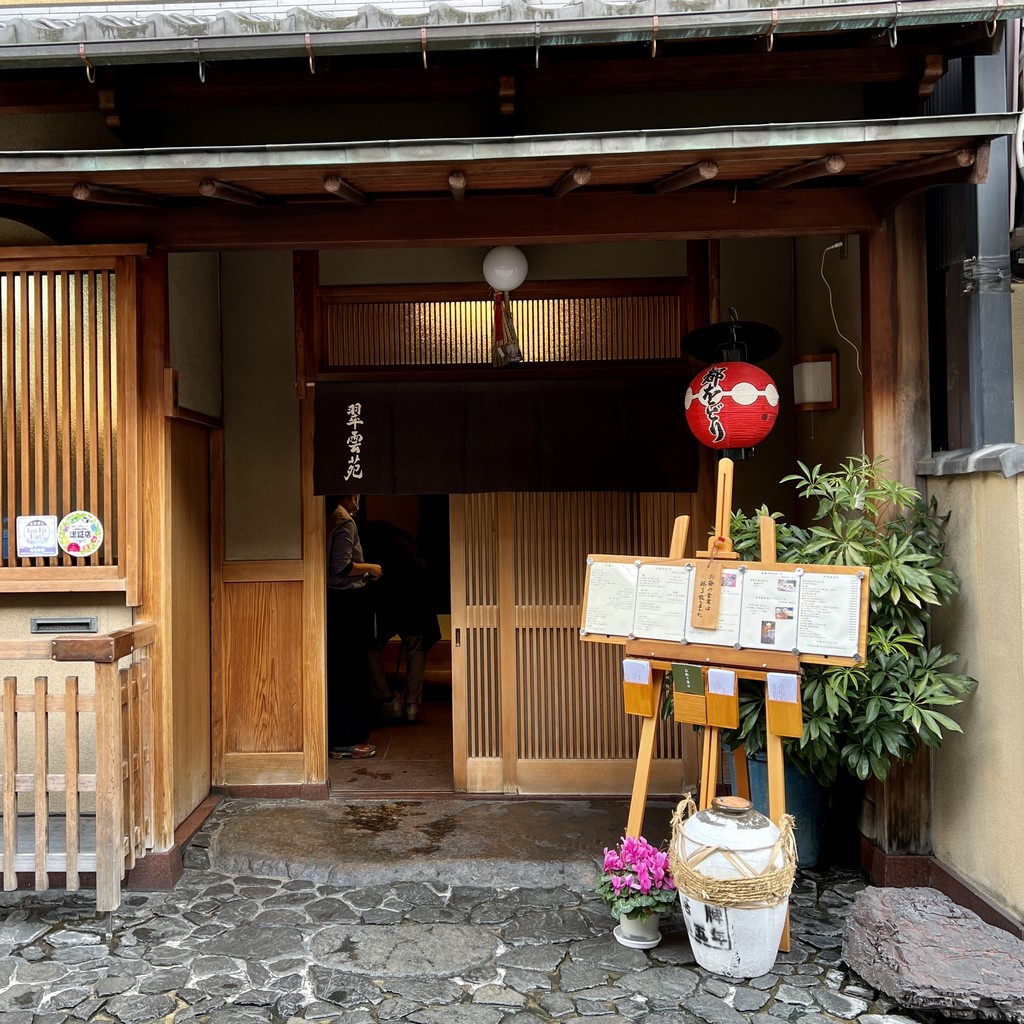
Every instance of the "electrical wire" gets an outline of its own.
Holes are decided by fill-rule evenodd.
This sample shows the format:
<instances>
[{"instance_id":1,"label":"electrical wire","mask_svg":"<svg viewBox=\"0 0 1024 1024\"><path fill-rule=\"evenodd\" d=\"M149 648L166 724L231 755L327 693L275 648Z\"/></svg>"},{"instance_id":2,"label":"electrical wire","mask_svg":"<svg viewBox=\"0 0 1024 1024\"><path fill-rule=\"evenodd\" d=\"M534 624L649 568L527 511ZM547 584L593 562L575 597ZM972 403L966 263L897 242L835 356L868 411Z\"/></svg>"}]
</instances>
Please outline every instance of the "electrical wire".
<instances>
[{"instance_id":1,"label":"electrical wire","mask_svg":"<svg viewBox=\"0 0 1024 1024\"><path fill-rule=\"evenodd\" d=\"M836 242L824 249L821 256L820 275L827 289L830 309L836 333L854 350L856 358L856 367L859 375L863 377L860 360L860 353L855 343L843 334L839 327L833 300L833 292L824 272L825 257L830 251L842 248L844 243Z\"/></svg>"}]
</instances>

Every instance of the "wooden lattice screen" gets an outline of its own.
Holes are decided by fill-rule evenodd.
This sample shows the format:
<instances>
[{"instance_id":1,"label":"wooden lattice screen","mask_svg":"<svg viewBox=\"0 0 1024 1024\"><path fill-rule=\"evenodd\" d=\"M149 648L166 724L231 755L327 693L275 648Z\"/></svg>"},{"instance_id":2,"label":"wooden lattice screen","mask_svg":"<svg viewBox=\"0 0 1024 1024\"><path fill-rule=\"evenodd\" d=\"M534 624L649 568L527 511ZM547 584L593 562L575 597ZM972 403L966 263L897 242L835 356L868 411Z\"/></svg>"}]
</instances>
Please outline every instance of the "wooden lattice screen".
<instances>
[{"instance_id":1,"label":"wooden lattice screen","mask_svg":"<svg viewBox=\"0 0 1024 1024\"><path fill-rule=\"evenodd\" d=\"M476 287L445 285L426 290L421 286L408 286L400 296L393 289L329 288L320 289L321 355L319 362L323 373L357 367L447 367L491 365L493 342L494 305ZM507 316L513 323L527 364L680 359L679 339L692 319L689 308L691 294L684 279L571 282L572 294L558 294L552 282L533 298L517 295L508 303Z\"/></svg>"},{"instance_id":2,"label":"wooden lattice screen","mask_svg":"<svg viewBox=\"0 0 1024 1024\"><path fill-rule=\"evenodd\" d=\"M134 330L118 330L123 311L134 308L134 263L116 256L86 259L0 260L0 387L3 399L0 420L0 507L3 517L4 541L0 565L0 589L40 589L41 582L61 580L61 589L125 589L127 553L125 527L127 487L135 452L135 388L131 382L135 364ZM103 525L104 539L98 551L86 558L60 552L54 557L18 558L15 525L19 516L55 516L59 522L67 513L80 510L94 513Z\"/></svg>"}]
</instances>

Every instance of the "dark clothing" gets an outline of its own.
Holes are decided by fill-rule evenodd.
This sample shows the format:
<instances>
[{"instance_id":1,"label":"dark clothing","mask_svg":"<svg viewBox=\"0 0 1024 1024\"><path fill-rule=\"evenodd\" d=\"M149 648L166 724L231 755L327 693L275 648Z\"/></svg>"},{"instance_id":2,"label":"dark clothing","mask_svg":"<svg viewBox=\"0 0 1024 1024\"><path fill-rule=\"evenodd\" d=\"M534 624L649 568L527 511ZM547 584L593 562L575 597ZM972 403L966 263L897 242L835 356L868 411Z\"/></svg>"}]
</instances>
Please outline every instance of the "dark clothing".
<instances>
[{"instance_id":1,"label":"dark clothing","mask_svg":"<svg viewBox=\"0 0 1024 1024\"><path fill-rule=\"evenodd\" d=\"M358 532L354 519L343 509L338 509L328 522L326 623L327 627L328 737L330 747L359 745L368 739L373 713L370 695L370 675L368 651L373 638L373 613L369 591L362 576L348 575L354 561L364 561Z\"/></svg>"},{"instance_id":2,"label":"dark clothing","mask_svg":"<svg viewBox=\"0 0 1024 1024\"><path fill-rule=\"evenodd\" d=\"M378 642L386 643L393 635L422 637L421 648L424 654L441 638L427 566L420 557L414 540L409 534L387 521L376 520L366 524L361 532L367 560L381 564L382 578L370 585L376 617L375 634Z\"/></svg>"}]
</instances>

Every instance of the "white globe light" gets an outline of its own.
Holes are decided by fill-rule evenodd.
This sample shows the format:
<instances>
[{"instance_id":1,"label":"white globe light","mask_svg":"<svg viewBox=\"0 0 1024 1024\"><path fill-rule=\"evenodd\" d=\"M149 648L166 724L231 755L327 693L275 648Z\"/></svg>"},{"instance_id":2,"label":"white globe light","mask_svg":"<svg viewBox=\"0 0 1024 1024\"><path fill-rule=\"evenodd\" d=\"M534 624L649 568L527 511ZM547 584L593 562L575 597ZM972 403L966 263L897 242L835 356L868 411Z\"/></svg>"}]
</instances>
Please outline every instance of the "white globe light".
<instances>
[{"instance_id":1,"label":"white globe light","mask_svg":"<svg viewBox=\"0 0 1024 1024\"><path fill-rule=\"evenodd\" d=\"M483 261L483 277L495 292L507 293L520 286L526 278L528 267L526 256L521 250L513 246L498 246L489 251Z\"/></svg>"}]
</instances>

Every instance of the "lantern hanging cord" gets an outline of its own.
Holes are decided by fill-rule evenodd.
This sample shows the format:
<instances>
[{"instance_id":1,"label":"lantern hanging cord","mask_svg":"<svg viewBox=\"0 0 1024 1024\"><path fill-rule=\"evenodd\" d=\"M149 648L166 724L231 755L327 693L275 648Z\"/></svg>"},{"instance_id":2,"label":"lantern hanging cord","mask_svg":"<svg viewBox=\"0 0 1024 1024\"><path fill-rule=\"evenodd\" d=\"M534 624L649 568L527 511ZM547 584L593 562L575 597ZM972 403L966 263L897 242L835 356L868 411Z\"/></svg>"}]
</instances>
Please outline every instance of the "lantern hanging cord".
<instances>
[{"instance_id":1,"label":"lantern hanging cord","mask_svg":"<svg viewBox=\"0 0 1024 1024\"><path fill-rule=\"evenodd\" d=\"M855 343L844 334L839 327L833 300L833 292L824 271L824 267L826 255L831 251L843 248L844 242L837 242L823 249L820 268L820 275L827 289L830 309L836 333L854 350L856 358L856 367L859 376L863 376L860 359L860 353Z\"/></svg>"}]
</instances>

